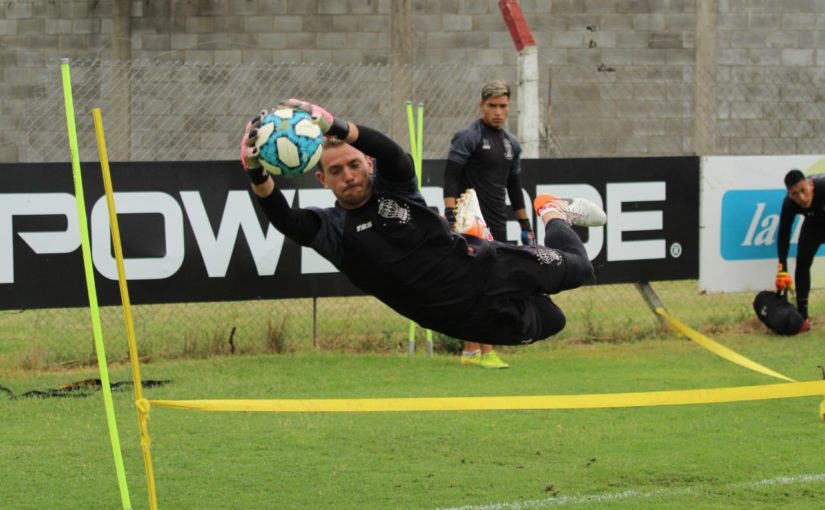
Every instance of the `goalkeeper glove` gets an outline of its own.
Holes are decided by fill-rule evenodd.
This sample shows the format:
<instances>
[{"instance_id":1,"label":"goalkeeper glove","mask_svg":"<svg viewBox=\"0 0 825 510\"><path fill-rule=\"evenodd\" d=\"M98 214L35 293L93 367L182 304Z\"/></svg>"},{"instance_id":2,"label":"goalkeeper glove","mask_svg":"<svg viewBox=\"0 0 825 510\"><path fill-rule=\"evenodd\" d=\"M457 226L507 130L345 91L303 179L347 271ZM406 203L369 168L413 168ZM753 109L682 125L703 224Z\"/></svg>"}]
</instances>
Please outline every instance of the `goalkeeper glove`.
<instances>
[{"instance_id":1,"label":"goalkeeper glove","mask_svg":"<svg viewBox=\"0 0 825 510\"><path fill-rule=\"evenodd\" d=\"M536 242L535 235L531 228L530 223L528 219L519 219L518 221L521 228L521 240L523 245L528 246L535 246Z\"/></svg>"},{"instance_id":2,"label":"goalkeeper glove","mask_svg":"<svg viewBox=\"0 0 825 510\"><path fill-rule=\"evenodd\" d=\"M262 166L259 160L259 148L256 143L259 128L262 120L267 114L267 110L263 110L250 121L247 123L241 144L241 162L248 176L254 185L258 185L262 184L270 177Z\"/></svg>"},{"instance_id":3,"label":"goalkeeper glove","mask_svg":"<svg viewBox=\"0 0 825 510\"><path fill-rule=\"evenodd\" d=\"M344 141L349 133L349 125L347 121L333 117L330 113L320 106L296 98L292 98L285 101L281 102L279 106L284 106L308 113L321 129L323 133Z\"/></svg>"},{"instance_id":4,"label":"goalkeeper glove","mask_svg":"<svg viewBox=\"0 0 825 510\"><path fill-rule=\"evenodd\" d=\"M793 280L791 276L787 271L783 271L783 267L782 264L779 264L777 273L775 279L775 285L778 292L783 292L787 288L793 288Z\"/></svg>"}]
</instances>

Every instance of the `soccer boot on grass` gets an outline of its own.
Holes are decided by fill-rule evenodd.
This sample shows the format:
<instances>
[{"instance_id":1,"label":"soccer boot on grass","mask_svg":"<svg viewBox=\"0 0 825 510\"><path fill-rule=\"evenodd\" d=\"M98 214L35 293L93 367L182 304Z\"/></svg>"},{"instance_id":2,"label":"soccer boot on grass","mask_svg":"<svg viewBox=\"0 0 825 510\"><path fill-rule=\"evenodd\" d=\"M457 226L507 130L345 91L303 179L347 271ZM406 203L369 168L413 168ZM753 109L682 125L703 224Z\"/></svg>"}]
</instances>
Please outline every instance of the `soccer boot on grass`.
<instances>
[{"instance_id":1,"label":"soccer boot on grass","mask_svg":"<svg viewBox=\"0 0 825 510\"><path fill-rule=\"evenodd\" d=\"M462 351L459 361L462 366L480 366L482 357L480 351L469 352Z\"/></svg>"},{"instance_id":2,"label":"soccer boot on grass","mask_svg":"<svg viewBox=\"0 0 825 510\"><path fill-rule=\"evenodd\" d=\"M549 194L543 194L537 196L534 202L534 208L538 217L541 218L543 214L554 210L561 213L566 218L567 222L575 226L590 227L602 226L606 224L607 219L606 214L602 209L592 202L586 199L580 198L559 198Z\"/></svg>"},{"instance_id":3,"label":"soccer boot on grass","mask_svg":"<svg viewBox=\"0 0 825 510\"><path fill-rule=\"evenodd\" d=\"M482 215L477 196L474 190L471 188L465 191L456 201L454 230L458 233L470 235L488 240L494 239Z\"/></svg>"},{"instance_id":4,"label":"soccer boot on grass","mask_svg":"<svg viewBox=\"0 0 825 510\"><path fill-rule=\"evenodd\" d=\"M493 369L503 369L510 368L508 364L502 360L500 358L495 351L491 351L481 356L480 365L482 368Z\"/></svg>"}]
</instances>

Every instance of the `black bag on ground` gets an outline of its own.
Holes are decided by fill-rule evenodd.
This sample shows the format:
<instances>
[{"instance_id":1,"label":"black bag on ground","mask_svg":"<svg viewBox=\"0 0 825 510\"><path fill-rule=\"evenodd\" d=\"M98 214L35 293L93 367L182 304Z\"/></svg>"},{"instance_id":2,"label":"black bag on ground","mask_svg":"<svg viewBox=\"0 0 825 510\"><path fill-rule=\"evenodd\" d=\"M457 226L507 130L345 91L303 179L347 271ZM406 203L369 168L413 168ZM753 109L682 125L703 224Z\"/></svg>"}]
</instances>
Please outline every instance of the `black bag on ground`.
<instances>
[{"instance_id":1,"label":"black bag on ground","mask_svg":"<svg viewBox=\"0 0 825 510\"><path fill-rule=\"evenodd\" d=\"M753 307L759 320L767 326L772 331L781 335L794 335L798 333L804 321L804 319L795 306L788 301L787 296L787 290L783 293L765 290L758 293L753 302Z\"/></svg>"}]
</instances>

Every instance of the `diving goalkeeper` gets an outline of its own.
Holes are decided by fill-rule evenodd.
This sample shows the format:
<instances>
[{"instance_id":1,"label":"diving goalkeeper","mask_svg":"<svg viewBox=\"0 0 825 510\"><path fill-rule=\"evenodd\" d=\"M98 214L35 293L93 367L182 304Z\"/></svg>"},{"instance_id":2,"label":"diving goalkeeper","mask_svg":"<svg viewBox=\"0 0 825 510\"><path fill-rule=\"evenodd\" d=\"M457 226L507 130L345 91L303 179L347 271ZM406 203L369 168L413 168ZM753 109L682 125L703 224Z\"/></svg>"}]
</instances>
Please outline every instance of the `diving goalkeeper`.
<instances>
[{"instance_id":1,"label":"diving goalkeeper","mask_svg":"<svg viewBox=\"0 0 825 510\"><path fill-rule=\"evenodd\" d=\"M560 332L565 326L565 316L549 296L593 281L593 269L580 238L571 228L571 224L594 226L606 223L604 211L584 199L558 199L550 195L538 195L533 206L545 225L545 246L516 246L451 232L445 220L428 207L418 189L412 158L399 145L374 129L335 118L319 106L293 99L281 104L310 113L328 137L315 176L337 198L334 208L291 208L269 174L261 168L255 143L263 112L248 123L241 145L241 159L262 209L273 226L296 243L313 248L366 293L371 294L401 314L425 327L463 340L501 345L529 344Z\"/></svg>"}]
</instances>

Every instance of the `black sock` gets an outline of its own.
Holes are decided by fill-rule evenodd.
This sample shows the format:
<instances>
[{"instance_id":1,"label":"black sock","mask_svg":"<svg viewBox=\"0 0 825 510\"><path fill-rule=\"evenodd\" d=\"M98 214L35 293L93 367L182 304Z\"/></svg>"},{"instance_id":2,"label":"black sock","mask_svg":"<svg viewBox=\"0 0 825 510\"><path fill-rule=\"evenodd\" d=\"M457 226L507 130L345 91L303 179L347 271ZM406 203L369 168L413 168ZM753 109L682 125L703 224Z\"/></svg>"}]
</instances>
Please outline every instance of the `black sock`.
<instances>
[{"instance_id":1,"label":"black sock","mask_svg":"<svg viewBox=\"0 0 825 510\"><path fill-rule=\"evenodd\" d=\"M803 317L804 319L808 319L808 312L807 299L803 300L798 300L797 306L800 313Z\"/></svg>"}]
</instances>

